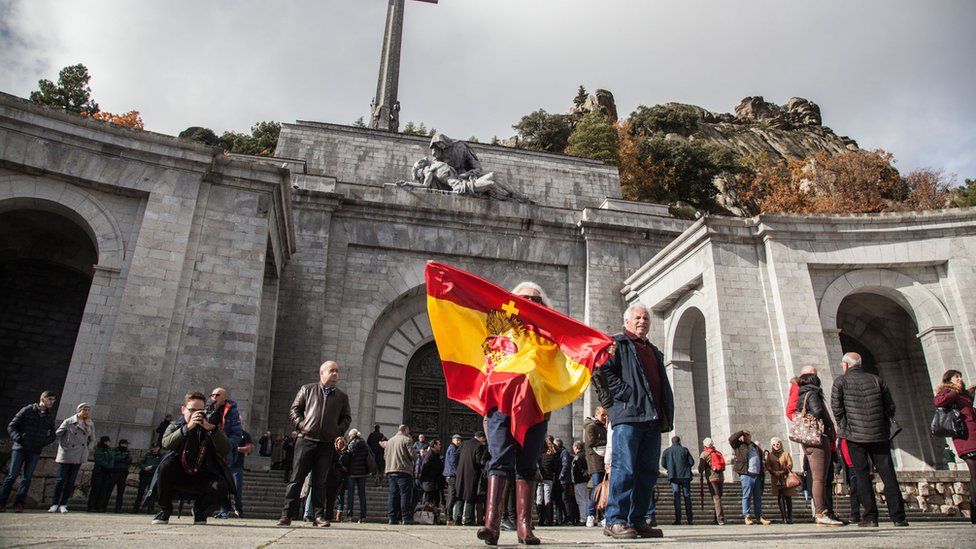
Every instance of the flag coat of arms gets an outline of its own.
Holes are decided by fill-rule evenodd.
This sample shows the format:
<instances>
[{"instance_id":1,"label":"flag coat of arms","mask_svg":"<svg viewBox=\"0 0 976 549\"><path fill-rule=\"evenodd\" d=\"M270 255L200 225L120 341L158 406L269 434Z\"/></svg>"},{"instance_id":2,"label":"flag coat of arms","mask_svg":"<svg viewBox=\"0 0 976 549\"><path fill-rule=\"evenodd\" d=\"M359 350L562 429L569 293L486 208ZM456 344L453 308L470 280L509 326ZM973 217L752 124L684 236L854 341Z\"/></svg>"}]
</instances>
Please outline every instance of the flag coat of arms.
<instances>
[{"instance_id":1,"label":"flag coat of arms","mask_svg":"<svg viewBox=\"0 0 976 549\"><path fill-rule=\"evenodd\" d=\"M428 314L445 375L448 397L464 404L482 416L494 408L510 416L512 433L521 445L528 428L542 421L545 414L568 404L584 393L594 369L608 359L612 338L558 312L513 294L474 275L444 264L429 261L425 270Z\"/></svg>"}]
</instances>

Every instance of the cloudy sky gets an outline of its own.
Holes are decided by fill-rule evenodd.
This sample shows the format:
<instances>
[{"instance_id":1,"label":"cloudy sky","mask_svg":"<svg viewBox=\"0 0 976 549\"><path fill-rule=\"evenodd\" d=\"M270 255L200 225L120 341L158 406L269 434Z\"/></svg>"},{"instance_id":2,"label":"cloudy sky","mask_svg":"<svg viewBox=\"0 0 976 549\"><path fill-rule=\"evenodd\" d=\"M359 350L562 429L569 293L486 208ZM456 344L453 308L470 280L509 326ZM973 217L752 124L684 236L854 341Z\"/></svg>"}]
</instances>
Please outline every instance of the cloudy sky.
<instances>
[{"instance_id":1,"label":"cloudy sky","mask_svg":"<svg viewBox=\"0 0 976 549\"><path fill-rule=\"evenodd\" d=\"M728 113L744 96L759 95L780 104L797 95L820 104L826 125L868 147L893 151L901 169L932 167L976 178L976 2L969 0L666 1L636 0L442 0L436 5L408 0L400 79L401 122L423 122L454 137L478 136L482 140L513 135L512 124L532 110L567 111L578 85L612 90L622 115L639 105L678 101ZM375 86L387 0L169 0L165 2L0 0L0 91L26 97L40 78L54 79L62 66L83 62L91 71L93 95L104 111L140 110L149 129L173 135L190 125L245 131L257 120L313 120L348 124L368 113Z\"/></svg>"}]
</instances>

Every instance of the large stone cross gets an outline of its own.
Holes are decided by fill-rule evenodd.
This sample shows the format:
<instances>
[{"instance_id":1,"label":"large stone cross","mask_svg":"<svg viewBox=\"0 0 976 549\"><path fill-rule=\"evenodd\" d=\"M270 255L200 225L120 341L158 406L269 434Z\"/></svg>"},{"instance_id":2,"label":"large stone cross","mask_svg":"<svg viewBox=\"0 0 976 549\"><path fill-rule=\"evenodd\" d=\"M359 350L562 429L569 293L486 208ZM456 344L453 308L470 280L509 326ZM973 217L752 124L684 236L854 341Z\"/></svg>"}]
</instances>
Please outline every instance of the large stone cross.
<instances>
[{"instance_id":1,"label":"large stone cross","mask_svg":"<svg viewBox=\"0 0 976 549\"><path fill-rule=\"evenodd\" d=\"M372 105L371 118L368 127L393 132L397 132L399 128L399 104L397 95L404 8L405 0L389 0L379 74L376 95ZM416 0L436 4L439 0Z\"/></svg>"}]
</instances>

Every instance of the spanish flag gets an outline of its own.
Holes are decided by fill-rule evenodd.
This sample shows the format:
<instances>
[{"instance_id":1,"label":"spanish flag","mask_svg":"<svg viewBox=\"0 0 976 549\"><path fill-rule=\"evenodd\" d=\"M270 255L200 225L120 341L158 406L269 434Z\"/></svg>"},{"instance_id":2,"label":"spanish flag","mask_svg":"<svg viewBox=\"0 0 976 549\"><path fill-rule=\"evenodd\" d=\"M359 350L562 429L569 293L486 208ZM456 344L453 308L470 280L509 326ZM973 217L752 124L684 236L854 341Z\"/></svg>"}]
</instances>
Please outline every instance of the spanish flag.
<instances>
[{"instance_id":1,"label":"spanish flag","mask_svg":"<svg viewBox=\"0 0 976 549\"><path fill-rule=\"evenodd\" d=\"M583 394L590 381L593 369L608 359L612 338L544 306L514 295L501 288L467 272L440 263L428 262L425 271L428 314L445 375L448 397L466 405L482 416L495 407L511 417L512 435L522 444L527 429L543 420L545 414L568 404Z\"/></svg>"}]
</instances>

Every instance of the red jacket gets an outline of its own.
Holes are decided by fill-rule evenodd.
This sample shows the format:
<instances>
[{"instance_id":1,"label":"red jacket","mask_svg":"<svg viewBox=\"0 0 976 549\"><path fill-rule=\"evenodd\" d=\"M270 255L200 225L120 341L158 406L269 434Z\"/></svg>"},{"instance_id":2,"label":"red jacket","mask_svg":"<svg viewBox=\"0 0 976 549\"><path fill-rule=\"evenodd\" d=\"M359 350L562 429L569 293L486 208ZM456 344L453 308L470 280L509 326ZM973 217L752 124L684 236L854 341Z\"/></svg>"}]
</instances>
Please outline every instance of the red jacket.
<instances>
[{"instance_id":1,"label":"red jacket","mask_svg":"<svg viewBox=\"0 0 976 549\"><path fill-rule=\"evenodd\" d=\"M799 398L799 386L795 382L790 384L789 394L786 406L785 413L788 420L792 419L794 415L797 411L797 407Z\"/></svg>"},{"instance_id":2,"label":"red jacket","mask_svg":"<svg viewBox=\"0 0 976 549\"><path fill-rule=\"evenodd\" d=\"M957 455L961 456L976 451L976 411L973 407L974 401L969 391L960 391L953 386L941 385L937 389L937 393L934 397L934 406L945 408L954 408L960 411L968 429L968 437L961 439L952 439Z\"/></svg>"}]
</instances>

